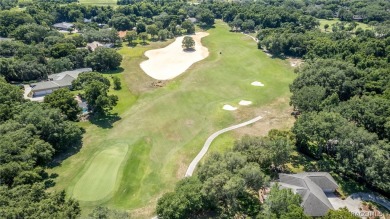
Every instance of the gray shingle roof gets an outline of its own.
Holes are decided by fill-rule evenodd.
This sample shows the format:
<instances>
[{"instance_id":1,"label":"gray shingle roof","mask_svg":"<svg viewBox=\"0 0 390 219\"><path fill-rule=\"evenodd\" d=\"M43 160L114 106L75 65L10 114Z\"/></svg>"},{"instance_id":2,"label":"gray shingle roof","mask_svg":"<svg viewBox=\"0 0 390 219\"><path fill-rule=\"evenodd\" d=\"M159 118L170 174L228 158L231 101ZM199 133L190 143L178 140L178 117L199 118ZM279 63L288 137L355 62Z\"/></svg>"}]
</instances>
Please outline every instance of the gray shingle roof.
<instances>
[{"instance_id":1,"label":"gray shingle roof","mask_svg":"<svg viewBox=\"0 0 390 219\"><path fill-rule=\"evenodd\" d=\"M71 86L72 82L72 81L76 79L80 73L86 72L90 72L93 70L90 68L82 68L80 69L73 70L71 71L67 71L56 74L49 75L48 77L51 81L45 81L31 84L32 90L34 92L45 90L56 89Z\"/></svg>"},{"instance_id":2,"label":"gray shingle roof","mask_svg":"<svg viewBox=\"0 0 390 219\"><path fill-rule=\"evenodd\" d=\"M31 84L32 91L35 92L40 91L53 89L57 88L61 88L58 84L53 81L43 81L45 82L40 82Z\"/></svg>"},{"instance_id":3,"label":"gray shingle roof","mask_svg":"<svg viewBox=\"0 0 390 219\"><path fill-rule=\"evenodd\" d=\"M67 30L69 28L73 28L74 26L74 24L65 22L61 22L63 23L57 23L53 25L53 27Z\"/></svg>"},{"instance_id":4,"label":"gray shingle roof","mask_svg":"<svg viewBox=\"0 0 390 219\"><path fill-rule=\"evenodd\" d=\"M93 70L90 68L79 68L81 69L77 69L69 71L65 71L60 73L54 74L49 75L48 78L54 80L60 80L66 76L67 75L69 75L73 77L73 78L77 78L80 73L86 72L90 72Z\"/></svg>"},{"instance_id":5,"label":"gray shingle roof","mask_svg":"<svg viewBox=\"0 0 390 219\"><path fill-rule=\"evenodd\" d=\"M308 173L304 173L294 174L279 174L279 187L284 188L292 189L294 193L299 194L303 200L301 204L304 209L305 214L312 216L322 216L326 214L329 209L334 209L325 194L323 190L334 190L338 188L337 184L329 173L323 172L318 172Z\"/></svg>"}]
</instances>

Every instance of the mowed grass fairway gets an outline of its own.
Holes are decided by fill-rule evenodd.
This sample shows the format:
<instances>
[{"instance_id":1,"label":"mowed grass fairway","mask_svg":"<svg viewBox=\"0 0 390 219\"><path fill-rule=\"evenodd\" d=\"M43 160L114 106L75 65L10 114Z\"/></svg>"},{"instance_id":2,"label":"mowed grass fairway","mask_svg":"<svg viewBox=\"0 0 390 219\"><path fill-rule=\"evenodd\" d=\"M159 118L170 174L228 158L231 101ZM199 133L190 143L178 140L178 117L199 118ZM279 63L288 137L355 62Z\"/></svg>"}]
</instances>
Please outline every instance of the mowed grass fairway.
<instances>
[{"instance_id":1,"label":"mowed grass fairway","mask_svg":"<svg viewBox=\"0 0 390 219\"><path fill-rule=\"evenodd\" d=\"M93 5L104 6L113 6L117 5L117 0L79 0L80 3L83 4Z\"/></svg>"},{"instance_id":2,"label":"mowed grass fairway","mask_svg":"<svg viewBox=\"0 0 390 219\"><path fill-rule=\"evenodd\" d=\"M177 78L168 82L162 87L157 88L150 85L155 81L142 72L138 64L146 58L142 55L145 50L166 46L169 42L161 43L152 43L147 46L138 46L134 48L125 46L119 51L123 56L122 66L124 71L118 74L124 84L118 95L120 96L119 106L113 110L122 118L111 125L99 126L86 122L80 124L87 130L83 140L83 148L76 154L64 161L62 165L52 170L60 175L56 180L56 190L66 189L69 195L80 200L83 207L88 210L94 206L101 204L114 208L132 210L136 218L147 218L152 215L158 198L164 193L173 189L176 181L183 177L189 164L199 151L207 137L214 132L225 127L248 120L260 115L266 116L265 107L276 106L273 111L277 112L288 109L288 99L290 95L288 86L293 80L295 76L288 62L278 59L272 59L259 50L252 39L239 33L230 33L228 25L218 21L214 28L207 31L211 34L202 39L202 43L210 50L210 56L204 60L194 64L189 70ZM241 99L254 101L252 106L241 106L234 112L221 110L224 103L236 106ZM111 164L111 153L104 153L117 145L129 148L119 152L118 161ZM103 165L105 169L109 165L115 165L117 174L102 174ZM223 138L230 143L234 140L234 132L226 134ZM254 81L265 83L265 87L254 87L249 84ZM107 186L94 183L102 180L109 182ZM260 126L267 127L268 123L260 121ZM100 160L108 164L99 164Z\"/></svg>"}]
</instances>

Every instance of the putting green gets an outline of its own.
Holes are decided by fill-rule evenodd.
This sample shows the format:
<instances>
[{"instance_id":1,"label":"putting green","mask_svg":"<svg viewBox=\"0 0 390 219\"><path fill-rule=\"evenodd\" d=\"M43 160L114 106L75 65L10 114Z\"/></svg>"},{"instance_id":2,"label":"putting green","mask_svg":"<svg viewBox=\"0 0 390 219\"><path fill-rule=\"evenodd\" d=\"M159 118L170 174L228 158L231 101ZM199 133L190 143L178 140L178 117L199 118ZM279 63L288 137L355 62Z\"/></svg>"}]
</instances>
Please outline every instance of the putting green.
<instances>
[{"instance_id":1,"label":"putting green","mask_svg":"<svg viewBox=\"0 0 390 219\"><path fill-rule=\"evenodd\" d=\"M97 201L102 199L109 195L114 189L118 171L121 164L123 160L126 155L128 148L127 144L116 144L102 151L93 159L88 168L81 177L76 184L73 191L73 197L81 201Z\"/></svg>"}]
</instances>

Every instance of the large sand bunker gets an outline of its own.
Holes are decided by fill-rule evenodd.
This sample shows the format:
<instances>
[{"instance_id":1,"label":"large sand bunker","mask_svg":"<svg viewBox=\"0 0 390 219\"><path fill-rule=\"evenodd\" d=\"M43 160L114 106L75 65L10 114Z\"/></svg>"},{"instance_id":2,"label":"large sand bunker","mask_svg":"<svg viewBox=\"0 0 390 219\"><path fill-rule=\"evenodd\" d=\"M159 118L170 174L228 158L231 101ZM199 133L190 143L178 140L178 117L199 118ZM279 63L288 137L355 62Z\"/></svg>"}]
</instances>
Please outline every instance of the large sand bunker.
<instances>
[{"instance_id":1,"label":"large sand bunker","mask_svg":"<svg viewBox=\"0 0 390 219\"><path fill-rule=\"evenodd\" d=\"M204 59L209 55L208 49L201 44L201 39L209 34L205 32L199 32L192 36L195 42L195 46L193 51L184 51L182 47L182 41L184 36L178 38L171 44L164 48L146 51L145 54L149 59L141 63L140 66L146 74L155 79L160 80L167 80L172 79L183 73L186 70L194 63Z\"/></svg>"}]
</instances>

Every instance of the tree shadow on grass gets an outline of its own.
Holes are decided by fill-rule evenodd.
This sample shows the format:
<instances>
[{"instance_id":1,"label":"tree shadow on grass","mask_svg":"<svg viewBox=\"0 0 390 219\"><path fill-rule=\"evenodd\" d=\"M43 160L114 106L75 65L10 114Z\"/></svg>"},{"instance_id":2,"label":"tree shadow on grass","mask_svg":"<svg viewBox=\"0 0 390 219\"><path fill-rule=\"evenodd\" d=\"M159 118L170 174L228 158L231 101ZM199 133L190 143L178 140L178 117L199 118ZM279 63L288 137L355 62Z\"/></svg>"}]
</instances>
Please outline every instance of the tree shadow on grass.
<instances>
[{"instance_id":1,"label":"tree shadow on grass","mask_svg":"<svg viewBox=\"0 0 390 219\"><path fill-rule=\"evenodd\" d=\"M143 46L151 45L147 42L141 42L139 43Z\"/></svg>"},{"instance_id":2,"label":"tree shadow on grass","mask_svg":"<svg viewBox=\"0 0 390 219\"><path fill-rule=\"evenodd\" d=\"M131 42L133 43L128 43L127 45L128 47L132 47L133 48L137 46L139 44L136 42Z\"/></svg>"},{"instance_id":3,"label":"tree shadow on grass","mask_svg":"<svg viewBox=\"0 0 390 219\"><path fill-rule=\"evenodd\" d=\"M316 160L315 160L300 152L299 152L296 154L291 155L290 160L290 165L296 170L308 171L309 172L314 171L318 171L318 167L316 164Z\"/></svg>"},{"instance_id":4,"label":"tree shadow on grass","mask_svg":"<svg viewBox=\"0 0 390 219\"><path fill-rule=\"evenodd\" d=\"M125 70L121 67L117 68L118 69L107 71L101 73L103 74L116 74L121 73Z\"/></svg>"},{"instance_id":5,"label":"tree shadow on grass","mask_svg":"<svg viewBox=\"0 0 390 219\"><path fill-rule=\"evenodd\" d=\"M113 127L113 123L114 123L122 118L116 113L112 114L108 114L104 116L102 115L95 115L90 117L89 119L91 123L105 129L108 129Z\"/></svg>"},{"instance_id":6,"label":"tree shadow on grass","mask_svg":"<svg viewBox=\"0 0 390 219\"><path fill-rule=\"evenodd\" d=\"M55 154L52 160L48 165L48 167L53 168L61 165L62 162L73 155L79 152L82 146L82 140L81 138L74 142L74 143L72 146ZM55 178L53 173L51 176L45 178ZM50 182L50 179L49 180ZM46 182L45 183L46 185Z\"/></svg>"},{"instance_id":7,"label":"tree shadow on grass","mask_svg":"<svg viewBox=\"0 0 390 219\"><path fill-rule=\"evenodd\" d=\"M199 25L199 26L202 30L203 31L208 31L209 29L213 29L216 27L213 25L209 26L211 25Z\"/></svg>"}]
</instances>

